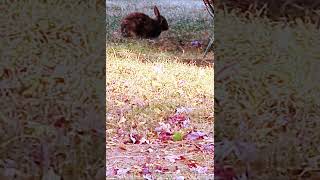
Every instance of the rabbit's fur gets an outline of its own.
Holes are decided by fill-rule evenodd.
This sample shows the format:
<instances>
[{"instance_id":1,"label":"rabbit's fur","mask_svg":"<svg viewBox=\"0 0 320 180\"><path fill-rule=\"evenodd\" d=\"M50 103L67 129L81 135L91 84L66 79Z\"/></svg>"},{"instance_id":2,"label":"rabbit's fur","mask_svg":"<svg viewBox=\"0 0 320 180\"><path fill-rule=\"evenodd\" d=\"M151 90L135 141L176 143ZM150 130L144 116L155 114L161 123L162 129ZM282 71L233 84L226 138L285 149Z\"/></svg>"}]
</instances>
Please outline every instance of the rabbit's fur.
<instances>
[{"instance_id":1,"label":"rabbit's fur","mask_svg":"<svg viewBox=\"0 0 320 180\"><path fill-rule=\"evenodd\" d=\"M121 33L123 37L129 37L148 38L156 38L160 35L162 31L165 31L169 29L168 26L167 20L162 16L161 16L159 11L157 7L155 5L154 7L154 13L156 16L155 20L149 17L149 16L143 13L138 12L132 13L127 16L122 20L121 25Z\"/></svg>"}]
</instances>

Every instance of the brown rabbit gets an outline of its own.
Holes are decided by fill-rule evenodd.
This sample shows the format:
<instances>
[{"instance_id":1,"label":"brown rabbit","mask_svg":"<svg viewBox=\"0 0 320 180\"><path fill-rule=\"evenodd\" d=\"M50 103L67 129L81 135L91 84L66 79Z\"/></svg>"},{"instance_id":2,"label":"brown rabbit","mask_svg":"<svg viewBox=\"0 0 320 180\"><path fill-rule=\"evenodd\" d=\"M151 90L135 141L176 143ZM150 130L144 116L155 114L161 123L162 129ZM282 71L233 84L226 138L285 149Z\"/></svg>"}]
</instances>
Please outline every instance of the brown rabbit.
<instances>
[{"instance_id":1,"label":"brown rabbit","mask_svg":"<svg viewBox=\"0 0 320 180\"><path fill-rule=\"evenodd\" d=\"M155 5L154 7L154 13L156 16L155 20L149 17L149 16L143 13L138 12L132 13L127 16L122 20L121 25L121 32L123 37L129 37L148 38L156 38L160 35L162 31L165 31L169 29L168 26L167 20L162 16L161 16L159 11L157 7Z\"/></svg>"}]
</instances>

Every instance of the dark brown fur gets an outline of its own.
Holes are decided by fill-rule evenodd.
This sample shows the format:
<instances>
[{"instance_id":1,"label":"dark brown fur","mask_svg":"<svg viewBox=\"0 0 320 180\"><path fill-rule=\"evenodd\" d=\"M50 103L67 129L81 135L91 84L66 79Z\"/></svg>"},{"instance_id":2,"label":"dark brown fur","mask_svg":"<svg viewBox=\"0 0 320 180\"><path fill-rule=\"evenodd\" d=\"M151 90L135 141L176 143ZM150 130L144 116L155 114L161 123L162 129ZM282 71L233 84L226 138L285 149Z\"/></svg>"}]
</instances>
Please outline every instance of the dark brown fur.
<instances>
[{"instance_id":1,"label":"dark brown fur","mask_svg":"<svg viewBox=\"0 0 320 180\"><path fill-rule=\"evenodd\" d=\"M154 10L154 12L156 16L156 19L152 19L147 15L143 13L138 12L132 13L127 16L122 20L121 25L121 32L123 37L131 37L150 38L154 38L158 37L161 33L163 31L169 30L168 29L168 24L166 20L163 16L161 16L159 11L157 7L155 5Z\"/></svg>"}]
</instances>

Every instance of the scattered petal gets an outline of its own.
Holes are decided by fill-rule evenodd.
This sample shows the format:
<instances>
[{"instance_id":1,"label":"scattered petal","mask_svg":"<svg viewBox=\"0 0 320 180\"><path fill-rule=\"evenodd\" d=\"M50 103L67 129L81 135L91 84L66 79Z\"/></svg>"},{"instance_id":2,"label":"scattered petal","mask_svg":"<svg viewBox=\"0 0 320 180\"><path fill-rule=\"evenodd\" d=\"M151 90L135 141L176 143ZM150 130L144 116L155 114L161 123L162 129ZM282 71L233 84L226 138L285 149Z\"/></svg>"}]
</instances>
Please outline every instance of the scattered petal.
<instances>
[{"instance_id":1,"label":"scattered petal","mask_svg":"<svg viewBox=\"0 0 320 180\"><path fill-rule=\"evenodd\" d=\"M181 158L180 157L176 155L167 155L169 156L165 156L165 159L171 162L172 163L173 163L177 160Z\"/></svg>"},{"instance_id":2,"label":"scattered petal","mask_svg":"<svg viewBox=\"0 0 320 180\"><path fill-rule=\"evenodd\" d=\"M187 117L185 116L187 115L181 114L176 114L170 117L169 118L169 122L173 124L175 124L185 121Z\"/></svg>"},{"instance_id":3,"label":"scattered petal","mask_svg":"<svg viewBox=\"0 0 320 180\"><path fill-rule=\"evenodd\" d=\"M190 113L196 108L191 108L181 107L176 109L176 114L186 113Z\"/></svg>"},{"instance_id":4,"label":"scattered petal","mask_svg":"<svg viewBox=\"0 0 320 180\"><path fill-rule=\"evenodd\" d=\"M151 173L148 167L147 166L143 166L145 167L142 167L142 169L141 173L144 175L151 174Z\"/></svg>"},{"instance_id":5,"label":"scattered petal","mask_svg":"<svg viewBox=\"0 0 320 180\"><path fill-rule=\"evenodd\" d=\"M142 136L134 133L132 131L130 134L130 139L133 144L140 144L140 140L142 139Z\"/></svg>"},{"instance_id":6,"label":"scattered petal","mask_svg":"<svg viewBox=\"0 0 320 180\"><path fill-rule=\"evenodd\" d=\"M164 132L169 133L171 133L171 128L170 124L168 124L160 122L159 124L160 126L156 128L155 129L156 132L160 133Z\"/></svg>"},{"instance_id":7,"label":"scattered petal","mask_svg":"<svg viewBox=\"0 0 320 180\"><path fill-rule=\"evenodd\" d=\"M194 161L192 160L188 162L187 165L189 168L195 168L199 165Z\"/></svg>"},{"instance_id":8,"label":"scattered petal","mask_svg":"<svg viewBox=\"0 0 320 180\"><path fill-rule=\"evenodd\" d=\"M149 148L146 150L150 153L154 152L154 150L150 148Z\"/></svg>"},{"instance_id":9,"label":"scattered petal","mask_svg":"<svg viewBox=\"0 0 320 180\"><path fill-rule=\"evenodd\" d=\"M115 176L117 173L117 169L113 168L107 168L106 175L107 177L111 176Z\"/></svg>"},{"instance_id":10,"label":"scattered petal","mask_svg":"<svg viewBox=\"0 0 320 180\"><path fill-rule=\"evenodd\" d=\"M172 133L161 133L158 135L158 139L162 140L160 141L165 141L172 140Z\"/></svg>"},{"instance_id":11,"label":"scattered petal","mask_svg":"<svg viewBox=\"0 0 320 180\"><path fill-rule=\"evenodd\" d=\"M143 136L140 140L140 143L138 144L150 144L149 140L148 140L144 137Z\"/></svg>"},{"instance_id":12,"label":"scattered petal","mask_svg":"<svg viewBox=\"0 0 320 180\"><path fill-rule=\"evenodd\" d=\"M213 154L214 150L214 144L205 144L201 147L203 147L203 151L211 153L212 152Z\"/></svg>"},{"instance_id":13,"label":"scattered petal","mask_svg":"<svg viewBox=\"0 0 320 180\"><path fill-rule=\"evenodd\" d=\"M125 175L132 169L129 167L127 168L119 168L117 171L117 175L123 176L121 175Z\"/></svg>"},{"instance_id":14,"label":"scattered petal","mask_svg":"<svg viewBox=\"0 0 320 180\"><path fill-rule=\"evenodd\" d=\"M143 175L144 179L147 180L153 180L153 176L152 178L151 174L147 174Z\"/></svg>"},{"instance_id":15,"label":"scattered petal","mask_svg":"<svg viewBox=\"0 0 320 180\"><path fill-rule=\"evenodd\" d=\"M184 176L177 176L175 180L184 180L185 179Z\"/></svg>"},{"instance_id":16,"label":"scattered petal","mask_svg":"<svg viewBox=\"0 0 320 180\"><path fill-rule=\"evenodd\" d=\"M191 141L195 140L204 139L207 135L204 133L200 131L195 131L197 132L192 132L187 135L187 140L191 140Z\"/></svg>"},{"instance_id":17,"label":"scattered petal","mask_svg":"<svg viewBox=\"0 0 320 180\"><path fill-rule=\"evenodd\" d=\"M157 165L156 168L155 172L160 173L168 172L170 170L168 168L160 166L161 165Z\"/></svg>"},{"instance_id":18,"label":"scattered petal","mask_svg":"<svg viewBox=\"0 0 320 180\"><path fill-rule=\"evenodd\" d=\"M209 170L207 169L209 168L205 167L198 166L196 167L191 168L191 170L196 172L200 174L203 174L207 172Z\"/></svg>"}]
</instances>

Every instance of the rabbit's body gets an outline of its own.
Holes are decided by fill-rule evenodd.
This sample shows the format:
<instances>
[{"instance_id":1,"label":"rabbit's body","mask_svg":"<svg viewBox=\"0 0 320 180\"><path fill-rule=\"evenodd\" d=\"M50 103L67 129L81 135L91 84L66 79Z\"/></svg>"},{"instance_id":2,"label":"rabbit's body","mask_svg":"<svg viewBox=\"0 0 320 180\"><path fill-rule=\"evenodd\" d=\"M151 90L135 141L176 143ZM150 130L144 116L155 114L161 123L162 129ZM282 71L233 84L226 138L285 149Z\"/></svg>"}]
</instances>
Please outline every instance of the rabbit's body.
<instances>
[{"instance_id":1,"label":"rabbit's body","mask_svg":"<svg viewBox=\"0 0 320 180\"><path fill-rule=\"evenodd\" d=\"M158 37L161 33L163 31L169 30L168 29L168 25L166 19L162 16L160 15L159 11L155 5L154 10L156 17L156 19L152 19L147 15L143 13L138 12L132 13L127 16L122 20L121 25L121 32L123 37L131 37L150 38L154 38Z\"/></svg>"}]
</instances>

